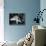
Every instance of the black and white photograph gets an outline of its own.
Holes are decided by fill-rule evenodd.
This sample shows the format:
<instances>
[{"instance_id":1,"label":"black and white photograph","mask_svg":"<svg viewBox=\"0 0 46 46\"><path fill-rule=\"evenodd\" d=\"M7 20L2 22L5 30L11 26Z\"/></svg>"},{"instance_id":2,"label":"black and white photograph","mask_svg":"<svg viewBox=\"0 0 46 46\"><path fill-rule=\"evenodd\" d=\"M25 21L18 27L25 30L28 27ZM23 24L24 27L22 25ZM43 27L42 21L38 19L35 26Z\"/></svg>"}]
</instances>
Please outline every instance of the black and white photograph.
<instances>
[{"instance_id":1,"label":"black and white photograph","mask_svg":"<svg viewBox=\"0 0 46 46\"><path fill-rule=\"evenodd\" d=\"M12 25L24 25L25 23L25 14L23 13L10 13L9 16L9 24Z\"/></svg>"}]
</instances>

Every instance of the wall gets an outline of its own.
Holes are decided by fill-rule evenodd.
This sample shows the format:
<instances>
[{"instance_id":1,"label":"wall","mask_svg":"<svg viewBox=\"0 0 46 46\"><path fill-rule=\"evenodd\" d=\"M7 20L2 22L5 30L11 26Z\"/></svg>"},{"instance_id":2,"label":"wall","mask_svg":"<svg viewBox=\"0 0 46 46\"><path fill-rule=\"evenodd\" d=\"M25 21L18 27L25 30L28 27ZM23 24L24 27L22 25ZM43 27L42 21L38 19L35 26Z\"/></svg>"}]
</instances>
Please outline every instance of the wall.
<instances>
[{"instance_id":1,"label":"wall","mask_svg":"<svg viewBox=\"0 0 46 46\"><path fill-rule=\"evenodd\" d=\"M41 11L44 9L46 9L46 0L41 0L40 3L40 7ZM40 24L44 26L46 26L46 10L44 11L42 16L44 20L43 19L43 23L41 20Z\"/></svg>"},{"instance_id":2,"label":"wall","mask_svg":"<svg viewBox=\"0 0 46 46\"><path fill-rule=\"evenodd\" d=\"M0 42L4 41L4 10L3 6L4 6L3 0L0 0Z\"/></svg>"},{"instance_id":3,"label":"wall","mask_svg":"<svg viewBox=\"0 0 46 46\"><path fill-rule=\"evenodd\" d=\"M46 9L46 0L40 0L40 10ZM43 15L42 15L43 19L44 19L43 22L42 21L40 21L40 25L45 26L46 27L46 11L44 11ZM46 41L46 40L45 40ZM46 42L45 43L46 43Z\"/></svg>"},{"instance_id":4,"label":"wall","mask_svg":"<svg viewBox=\"0 0 46 46\"><path fill-rule=\"evenodd\" d=\"M4 0L4 34L5 38L4 36L5 40L10 41L17 41L21 38L25 36L30 30L31 32L32 26L32 25L34 17L36 17L36 14L34 14L40 10L40 0ZM9 13L12 13L10 12L15 13L13 12L17 13L15 12L21 12L25 13L26 19L26 24L24 25L11 25L10 27L9 22Z\"/></svg>"}]
</instances>

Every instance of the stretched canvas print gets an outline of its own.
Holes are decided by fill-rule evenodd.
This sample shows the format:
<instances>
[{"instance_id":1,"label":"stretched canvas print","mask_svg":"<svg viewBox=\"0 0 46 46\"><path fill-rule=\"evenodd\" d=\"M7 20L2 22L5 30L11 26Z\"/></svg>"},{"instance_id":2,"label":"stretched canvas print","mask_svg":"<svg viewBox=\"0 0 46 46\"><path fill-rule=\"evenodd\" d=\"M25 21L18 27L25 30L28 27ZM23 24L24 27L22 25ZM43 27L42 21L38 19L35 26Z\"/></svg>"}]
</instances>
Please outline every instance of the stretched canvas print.
<instances>
[{"instance_id":1,"label":"stretched canvas print","mask_svg":"<svg viewBox=\"0 0 46 46\"><path fill-rule=\"evenodd\" d=\"M25 24L25 14L23 13L10 13L9 16L9 24L12 25L21 25Z\"/></svg>"}]
</instances>

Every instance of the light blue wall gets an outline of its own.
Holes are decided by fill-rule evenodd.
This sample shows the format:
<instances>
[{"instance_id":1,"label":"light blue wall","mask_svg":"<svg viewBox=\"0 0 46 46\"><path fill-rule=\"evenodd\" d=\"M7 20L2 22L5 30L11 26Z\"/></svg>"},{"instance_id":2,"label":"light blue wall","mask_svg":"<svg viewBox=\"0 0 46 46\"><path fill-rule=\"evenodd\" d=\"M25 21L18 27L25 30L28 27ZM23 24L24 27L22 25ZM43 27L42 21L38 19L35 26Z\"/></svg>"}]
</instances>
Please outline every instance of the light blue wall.
<instances>
[{"instance_id":1,"label":"light blue wall","mask_svg":"<svg viewBox=\"0 0 46 46\"><path fill-rule=\"evenodd\" d=\"M32 22L34 18L35 16L36 18L36 14L35 14L38 10L39 12L40 6L40 0L4 0L4 32L5 38L4 36L5 40L10 41L17 41L21 38L25 36L29 31L31 31L32 26ZM14 13L18 12L22 12L25 13L26 17L25 20L26 18L26 24L24 25L12 25L14 26L11 25L10 27L9 22L9 13L12 13L10 12Z\"/></svg>"},{"instance_id":2,"label":"light blue wall","mask_svg":"<svg viewBox=\"0 0 46 46\"><path fill-rule=\"evenodd\" d=\"M41 0L40 3L40 10L46 9L46 0ZM46 28L46 11L45 11L42 16L43 17L43 21L44 22L40 21L40 25L45 26ZM46 45L46 41L45 39L45 43ZM45 36L46 36L46 35L45 34ZM46 40L46 37L45 38Z\"/></svg>"},{"instance_id":3,"label":"light blue wall","mask_svg":"<svg viewBox=\"0 0 46 46\"><path fill-rule=\"evenodd\" d=\"M40 10L43 11L41 10L46 9L46 4L46 0L41 0L40 3ZM43 16L43 23L41 20L40 25L46 26L46 10L43 12L42 18Z\"/></svg>"}]
</instances>

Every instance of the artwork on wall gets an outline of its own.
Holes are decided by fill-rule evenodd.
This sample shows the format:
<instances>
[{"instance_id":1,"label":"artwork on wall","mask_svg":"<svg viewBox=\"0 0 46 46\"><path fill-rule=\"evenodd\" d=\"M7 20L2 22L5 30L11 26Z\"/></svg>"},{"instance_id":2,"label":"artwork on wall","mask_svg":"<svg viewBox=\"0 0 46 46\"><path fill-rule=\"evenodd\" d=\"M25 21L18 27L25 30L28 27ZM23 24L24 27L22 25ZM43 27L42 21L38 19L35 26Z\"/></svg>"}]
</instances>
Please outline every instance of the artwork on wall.
<instances>
[{"instance_id":1,"label":"artwork on wall","mask_svg":"<svg viewBox=\"0 0 46 46\"><path fill-rule=\"evenodd\" d=\"M23 13L10 13L9 16L9 24L12 25L24 25L25 23L25 14Z\"/></svg>"}]
</instances>

